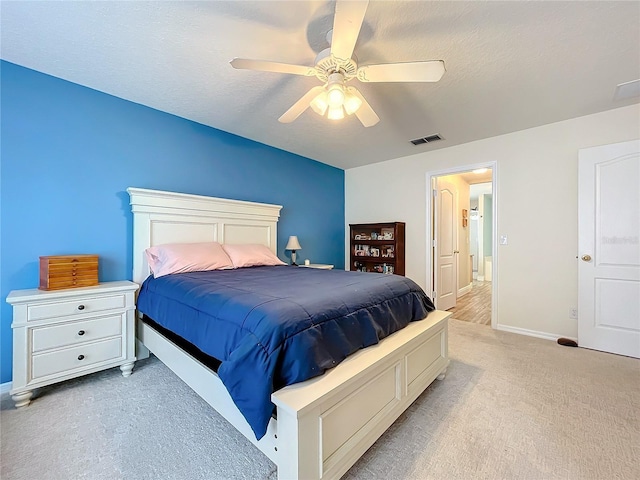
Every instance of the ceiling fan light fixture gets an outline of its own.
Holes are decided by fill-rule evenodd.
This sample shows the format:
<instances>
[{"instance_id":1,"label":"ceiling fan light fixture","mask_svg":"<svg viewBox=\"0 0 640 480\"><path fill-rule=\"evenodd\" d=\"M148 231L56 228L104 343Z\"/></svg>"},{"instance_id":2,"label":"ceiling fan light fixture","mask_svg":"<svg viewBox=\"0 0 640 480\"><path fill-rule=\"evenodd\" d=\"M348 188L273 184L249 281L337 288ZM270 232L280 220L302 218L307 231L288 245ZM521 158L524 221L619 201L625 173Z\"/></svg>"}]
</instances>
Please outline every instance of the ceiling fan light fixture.
<instances>
[{"instance_id":1,"label":"ceiling fan light fixture","mask_svg":"<svg viewBox=\"0 0 640 480\"><path fill-rule=\"evenodd\" d=\"M332 107L334 106L329 106L327 116L328 119L333 120L339 120L344 118L344 110L342 106Z\"/></svg>"},{"instance_id":2,"label":"ceiling fan light fixture","mask_svg":"<svg viewBox=\"0 0 640 480\"><path fill-rule=\"evenodd\" d=\"M348 115L355 113L362 105L362 100L351 92L348 87L345 97L344 106L343 104L345 110Z\"/></svg>"},{"instance_id":3,"label":"ceiling fan light fixture","mask_svg":"<svg viewBox=\"0 0 640 480\"><path fill-rule=\"evenodd\" d=\"M323 117L329 106L328 99L328 95L326 91L324 91L314 98L310 104L311 107L314 112Z\"/></svg>"},{"instance_id":4,"label":"ceiling fan light fixture","mask_svg":"<svg viewBox=\"0 0 640 480\"><path fill-rule=\"evenodd\" d=\"M341 107L345 100L345 95L343 87L341 84L333 84L328 87L327 97L329 106L334 108Z\"/></svg>"}]
</instances>

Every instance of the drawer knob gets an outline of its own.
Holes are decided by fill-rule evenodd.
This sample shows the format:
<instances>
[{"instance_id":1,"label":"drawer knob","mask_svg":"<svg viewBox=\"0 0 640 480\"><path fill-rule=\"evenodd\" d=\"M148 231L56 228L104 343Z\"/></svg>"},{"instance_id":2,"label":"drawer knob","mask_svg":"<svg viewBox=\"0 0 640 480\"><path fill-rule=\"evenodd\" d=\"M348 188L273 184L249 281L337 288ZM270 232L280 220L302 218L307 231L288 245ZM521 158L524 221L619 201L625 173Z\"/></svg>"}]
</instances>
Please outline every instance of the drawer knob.
<instances>
[{"instance_id":1,"label":"drawer knob","mask_svg":"<svg viewBox=\"0 0 640 480\"><path fill-rule=\"evenodd\" d=\"M80 330L79 332L78 330L78 335L81 336L82 336L86 333L85 332L84 330Z\"/></svg>"},{"instance_id":2,"label":"drawer knob","mask_svg":"<svg viewBox=\"0 0 640 480\"><path fill-rule=\"evenodd\" d=\"M82 305L80 305L76 308L79 308L77 309L81 311L85 309L85 306L81 304Z\"/></svg>"},{"instance_id":3,"label":"drawer knob","mask_svg":"<svg viewBox=\"0 0 640 480\"><path fill-rule=\"evenodd\" d=\"M78 358L77 356L78 360L82 360L86 357L85 356L81 354L80 356L79 354Z\"/></svg>"}]
</instances>

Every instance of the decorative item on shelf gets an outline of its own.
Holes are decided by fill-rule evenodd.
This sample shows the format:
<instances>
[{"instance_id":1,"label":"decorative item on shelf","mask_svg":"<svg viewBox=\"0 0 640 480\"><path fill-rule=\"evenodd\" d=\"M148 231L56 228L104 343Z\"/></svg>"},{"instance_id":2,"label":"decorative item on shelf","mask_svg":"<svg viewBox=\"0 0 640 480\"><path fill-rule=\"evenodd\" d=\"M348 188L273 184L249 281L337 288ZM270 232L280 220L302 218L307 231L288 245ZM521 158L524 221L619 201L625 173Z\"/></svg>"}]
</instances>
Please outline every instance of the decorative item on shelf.
<instances>
[{"instance_id":1,"label":"decorative item on shelf","mask_svg":"<svg viewBox=\"0 0 640 480\"><path fill-rule=\"evenodd\" d=\"M463 227L467 227L468 221L468 210L466 209L462 209L462 225Z\"/></svg>"},{"instance_id":2,"label":"decorative item on shelf","mask_svg":"<svg viewBox=\"0 0 640 480\"><path fill-rule=\"evenodd\" d=\"M299 242L297 236L290 236L287 244L285 248L286 250L290 250L291 252L291 265L293 266L297 266L296 261L296 251L301 249L300 243Z\"/></svg>"},{"instance_id":3,"label":"decorative item on shelf","mask_svg":"<svg viewBox=\"0 0 640 480\"><path fill-rule=\"evenodd\" d=\"M359 262L355 261L357 262L354 262L355 271L367 272L366 266L363 263Z\"/></svg>"},{"instance_id":4,"label":"decorative item on shelf","mask_svg":"<svg viewBox=\"0 0 640 480\"><path fill-rule=\"evenodd\" d=\"M381 237L383 237L379 239L388 240L393 240L393 228L382 228L381 231Z\"/></svg>"}]
</instances>

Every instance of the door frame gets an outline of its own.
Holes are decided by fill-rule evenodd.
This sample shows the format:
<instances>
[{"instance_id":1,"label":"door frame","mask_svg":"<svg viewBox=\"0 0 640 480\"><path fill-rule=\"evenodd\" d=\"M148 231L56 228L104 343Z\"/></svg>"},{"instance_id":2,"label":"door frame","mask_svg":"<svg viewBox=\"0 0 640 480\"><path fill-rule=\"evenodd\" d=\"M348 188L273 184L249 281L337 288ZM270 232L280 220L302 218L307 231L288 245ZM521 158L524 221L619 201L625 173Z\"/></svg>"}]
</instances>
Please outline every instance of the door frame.
<instances>
[{"instance_id":1,"label":"door frame","mask_svg":"<svg viewBox=\"0 0 640 480\"><path fill-rule=\"evenodd\" d=\"M489 161L475 164L471 164L426 172L426 243L427 251L425 256L426 264L426 284L429 289L429 296L433 295L435 286L433 281L435 264L433 257L434 248L432 242L434 230L432 224L434 219L433 212L434 205L433 184L436 177L459 174L482 168L492 169L492 194L493 198L492 207L492 280L491 321L491 328L496 329L498 325L497 307L499 291L498 287L499 273L498 242L498 169L497 161Z\"/></svg>"}]
</instances>

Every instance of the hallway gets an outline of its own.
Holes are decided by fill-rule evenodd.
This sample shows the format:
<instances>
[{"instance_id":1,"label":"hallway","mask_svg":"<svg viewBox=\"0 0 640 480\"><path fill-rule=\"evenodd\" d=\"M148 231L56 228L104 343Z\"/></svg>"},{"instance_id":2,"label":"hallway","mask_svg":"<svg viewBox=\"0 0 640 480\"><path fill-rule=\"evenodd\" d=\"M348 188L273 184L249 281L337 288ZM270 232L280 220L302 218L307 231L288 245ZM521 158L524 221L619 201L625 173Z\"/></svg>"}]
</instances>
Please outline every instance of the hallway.
<instances>
[{"instance_id":1,"label":"hallway","mask_svg":"<svg viewBox=\"0 0 640 480\"><path fill-rule=\"evenodd\" d=\"M465 295L457 299L456 307L447 310L453 313L453 318L464 321L486 325L491 325L491 306L492 282L474 280L472 290Z\"/></svg>"}]
</instances>

